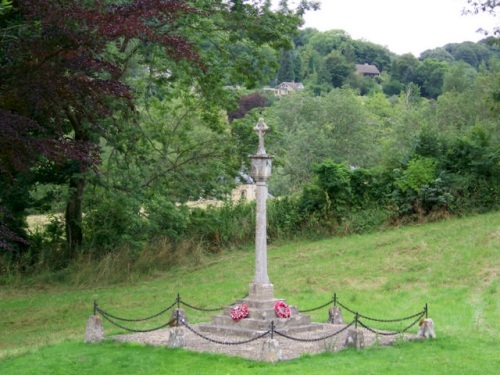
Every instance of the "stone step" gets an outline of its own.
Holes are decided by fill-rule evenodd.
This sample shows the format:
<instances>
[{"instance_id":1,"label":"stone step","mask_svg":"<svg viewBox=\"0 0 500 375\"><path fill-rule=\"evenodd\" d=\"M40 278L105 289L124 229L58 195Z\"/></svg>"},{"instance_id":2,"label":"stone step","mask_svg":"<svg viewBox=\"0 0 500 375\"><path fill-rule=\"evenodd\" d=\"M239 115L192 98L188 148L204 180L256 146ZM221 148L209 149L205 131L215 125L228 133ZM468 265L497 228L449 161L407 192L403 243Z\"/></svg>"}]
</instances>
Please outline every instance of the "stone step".
<instances>
[{"instance_id":1,"label":"stone step","mask_svg":"<svg viewBox=\"0 0 500 375\"><path fill-rule=\"evenodd\" d=\"M249 307L249 318L260 319L272 319L276 316L274 308L276 302L281 301L285 302L285 299L278 299L258 300L250 298L244 298L236 301L233 305L225 307L223 310L224 315L230 316L231 311L234 307L238 305L245 304ZM293 315L298 314L298 308L294 306L289 306Z\"/></svg>"},{"instance_id":2,"label":"stone step","mask_svg":"<svg viewBox=\"0 0 500 375\"><path fill-rule=\"evenodd\" d=\"M217 315L212 318L212 324L217 326L240 327L252 329L261 331L265 331L269 329L272 321L274 321L275 329L284 329L290 327L305 325L309 325L311 323L310 316L300 314L294 315L290 318L279 318L275 316L273 310L273 316L267 319L257 319L250 317L235 322L230 316L224 315Z\"/></svg>"},{"instance_id":3,"label":"stone step","mask_svg":"<svg viewBox=\"0 0 500 375\"><path fill-rule=\"evenodd\" d=\"M263 320L276 317L275 313L274 308L262 309L249 308L249 318L257 319L261 319ZM231 307L225 307L223 311L223 315L230 317L231 311L233 307L234 306L229 306Z\"/></svg>"},{"instance_id":4,"label":"stone step","mask_svg":"<svg viewBox=\"0 0 500 375\"><path fill-rule=\"evenodd\" d=\"M246 304L249 308L262 309L274 309L274 306L277 301L286 301L282 299L273 299L275 298L268 300L260 300L248 298L244 298L236 301L234 305L233 305L229 307L233 307L240 304Z\"/></svg>"}]
</instances>

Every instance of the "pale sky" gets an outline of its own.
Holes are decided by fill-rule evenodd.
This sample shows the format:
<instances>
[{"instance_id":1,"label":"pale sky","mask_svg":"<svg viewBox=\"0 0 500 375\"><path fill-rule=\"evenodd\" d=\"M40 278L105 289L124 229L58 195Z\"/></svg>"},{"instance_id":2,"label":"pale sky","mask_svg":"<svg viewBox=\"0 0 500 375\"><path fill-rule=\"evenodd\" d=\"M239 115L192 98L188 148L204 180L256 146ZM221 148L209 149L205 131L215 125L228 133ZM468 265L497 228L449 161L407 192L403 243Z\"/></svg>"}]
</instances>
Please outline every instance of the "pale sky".
<instances>
[{"instance_id":1,"label":"pale sky","mask_svg":"<svg viewBox=\"0 0 500 375\"><path fill-rule=\"evenodd\" d=\"M481 27L490 31L497 25L500 19L489 14L469 15L462 15L462 11L468 0L321 0L321 10L314 12L308 12L305 16L305 27L313 27L321 31L336 29L341 29L345 31L354 39L360 39L372 42L387 47L390 51L400 55L411 51L417 58L424 50L440 47L446 44L467 41L477 42L486 36L475 31Z\"/></svg>"}]
</instances>

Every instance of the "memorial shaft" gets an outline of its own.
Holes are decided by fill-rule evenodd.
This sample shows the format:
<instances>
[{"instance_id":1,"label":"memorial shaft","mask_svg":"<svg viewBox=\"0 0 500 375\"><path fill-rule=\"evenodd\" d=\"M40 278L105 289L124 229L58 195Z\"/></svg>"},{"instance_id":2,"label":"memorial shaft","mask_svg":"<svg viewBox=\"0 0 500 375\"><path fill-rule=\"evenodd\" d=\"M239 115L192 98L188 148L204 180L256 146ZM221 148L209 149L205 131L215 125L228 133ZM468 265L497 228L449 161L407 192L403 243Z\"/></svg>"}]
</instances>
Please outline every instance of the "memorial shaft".
<instances>
[{"instance_id":1,"label":"memorial shaft","mask_svg":"<svg viewBox=\"0 0 500 375\"><path fill-rule=\"evenodd\" d=\"M256 224L255 247L255 274L253 282L257 284L269 284L269 279L267 271L267 201L268 189L266 181L257 181L256 204Z\"/></svg>"}]
</instances>

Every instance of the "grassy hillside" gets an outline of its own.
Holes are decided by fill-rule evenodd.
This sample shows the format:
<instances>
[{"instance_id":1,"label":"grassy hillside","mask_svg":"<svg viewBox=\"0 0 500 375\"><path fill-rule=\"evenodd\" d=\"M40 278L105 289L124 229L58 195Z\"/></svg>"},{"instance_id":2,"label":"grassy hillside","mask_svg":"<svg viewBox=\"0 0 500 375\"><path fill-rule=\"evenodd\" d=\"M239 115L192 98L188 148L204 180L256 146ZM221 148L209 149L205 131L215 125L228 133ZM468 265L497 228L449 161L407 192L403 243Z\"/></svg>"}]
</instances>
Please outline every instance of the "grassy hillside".
<instances>
[{"instance_id":1,"label":"grassy hillside","mask_svg":"<svg viewBox=\"0 0 500 375\"><path fill-rule=\"evenodd\" d=\"M324 373L327 368L343 374L358 373L374 374L379 373L493 374L500 365L500 212L475 217L419 226L400 228L380 233L269 247L269 275L275 287L275 295L303 309L318 306L330 300L335 291L343 303L367 315L388 319L416 313L428 302L429 316L435 321L438 340L420 343L402 343L395 347L310 356L277 365L263 364L220 356L190 353L185 351L108 343L87 346L82 343L86 319L92 314L94 298L103 309L121 316L140 317L152 315L171 304L179 293L184 301L198 306L211 307L225 305L244 295L253 276L253 248L212 257L203 266L178 268L158 276L155 280L110 286L98 286L83 289L58 285L38 285L27 287L5 287L0 290L0 374L41 373L95 373L96 365L105 373L135 374L145 373L200 373L268 373L271 366L274 373ZM187 312L191 322L210 320L210 314ZM313 321L327 321L326 310L311 313ZM119 329L105 324L106 334L120 333ZM347 313L343 316L348 320L352 318Z\"/></svg>"}]
</instances>

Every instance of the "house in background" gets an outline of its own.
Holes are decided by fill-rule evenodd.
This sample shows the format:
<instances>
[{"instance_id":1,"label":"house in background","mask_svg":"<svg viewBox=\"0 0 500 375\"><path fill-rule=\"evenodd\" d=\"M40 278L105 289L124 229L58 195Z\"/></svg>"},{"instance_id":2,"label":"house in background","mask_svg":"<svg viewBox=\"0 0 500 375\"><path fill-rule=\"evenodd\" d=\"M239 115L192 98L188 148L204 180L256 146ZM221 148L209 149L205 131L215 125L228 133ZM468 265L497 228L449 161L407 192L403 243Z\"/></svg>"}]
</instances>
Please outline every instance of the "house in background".
<instances>
[{"instance_id":1,"label":"house in background","mask_svg":"<svg viewBox=\"0 0 500 375\"><path fill-rule=\"evenodd\" d=\"M287 95L293 92L304 89L304 85L302 83L296 82L283 82L274 88L264 88L264 91L272 91L275 96L278 97L282 96Z\"/></svg>"},{"instance_id":2,"label":"house in background","mask_svg":"<svg viewBox=\"0 0 500 375\"><path fill-rule=\"evenodd\" d=\"M237 201L242 200L251 201L256 199L256 186L251 176L245 174L240 172L236 178L237 187L231 191L231 197L233 201Z\"/></svg>"},{"instance_id":3,"label":"house in background","mask_svg":"<svg viewBox=\"0 0 500 375\"><path fill-rule=\"evenodd\" d=\"M376 66L374 65L369 64L365 63L366 64L357 64L355 65L356 69L356 73L363 76L373 77L377 77L380 76L380 72Z\"/></svg>"}]
</instances>

